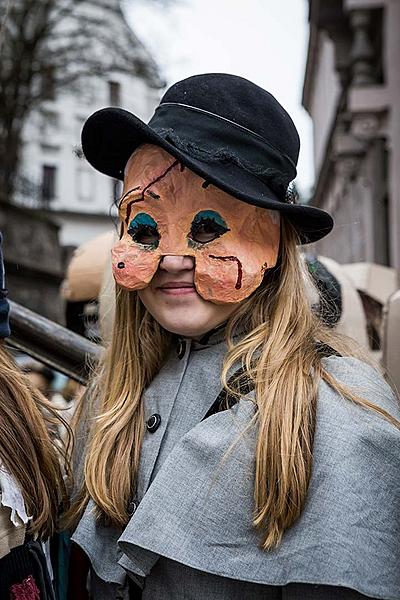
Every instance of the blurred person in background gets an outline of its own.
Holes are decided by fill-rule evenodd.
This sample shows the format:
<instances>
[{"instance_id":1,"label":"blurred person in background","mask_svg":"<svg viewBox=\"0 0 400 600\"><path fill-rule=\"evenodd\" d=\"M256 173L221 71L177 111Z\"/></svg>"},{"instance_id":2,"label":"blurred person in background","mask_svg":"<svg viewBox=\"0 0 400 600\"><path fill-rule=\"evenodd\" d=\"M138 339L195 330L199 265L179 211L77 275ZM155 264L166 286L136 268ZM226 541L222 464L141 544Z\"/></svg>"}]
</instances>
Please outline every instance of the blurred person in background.
<instances>
[{"instance_id":1,"label":"blurred person in background","mask_svg":"<svg viewBox=\"0 0 400 600\"><path fill-rule=\"evenodd\" d=\"M60 443L49 435L49 428L55 429L60 419L51 404L30 380L17 366L6 348L4 340L10 336L9 309L5 284L3 259L0 248L0 463L0 598L6 600L45 600L54 598L51 564L45 553L43 542L49 539L56 530L59 511L66 501L63 468L65 454Z\"/></svg>"},{"instance_id":2,"label":"blurred person in background","mask_svg":"<svg viewBox=\"0 0 400 600\"><path fill-rule=\"evenodd\" d=\"M272 95L243 78L221 73L193 76L169 88L148 125L121 108L104 109L89 117L82 132L82 148L90 163L103 173L125 181L120 206L120 237L113 249L113 271L116 282L115 313L111 344L81 404L75 456L76 487L67 520L74 529L69 591L71 599L214 600L348 600L398 597L400 552L397 532L400 515L400 413L396 396L356 342L335 332L327 316L338 322L341 297L335 283L324 273L324 289L331 301L322 320L311 308L304 284L308 277L297 246L322 239L333 227L331 216L315 207L295 204L286 193L295 176L300 140L291 118Z\"/></svg>"},{"instance_id":3,"label":"blurred person in background","mask_svg":"<svg viewBox=\"0 0 400 600\"><path fill-rule=\"evenodd\" d=\"M33 359L29 359L20 364L23 373L24 372L31 383L36 389L48 399L51 400L53 392L53 383L55 379L55 375L53 371L38 361Z\"/></svg>"},{"instance_id":4,"label":"blurred person in background","mask_svg":"<svg viewBox=\"0 0 400 600\"><path fill-rule=\"evenodd\" d=\"M50 401L53 408L55 408L66 422L70 422L72 418L76 404L86 387L82 385L59 372L53 370L42 363L28 356L17 356L16 362L34 387ZM67 434L61 422L56 425L63 438Z\"/></svg>"},{"instance_id":5,"label":"blurred person in background","mask_svg":"<svg viewBox=\"0 0 400 600\"><path fill-rule=\"evenodd\" d=\"M76 406L78 403L86 388L85 386L72 379L68 378L63 386L57 394L52 398L58 408L62 410L63 418L69 423L73 417Z\"/></svg>"}]
</instances>

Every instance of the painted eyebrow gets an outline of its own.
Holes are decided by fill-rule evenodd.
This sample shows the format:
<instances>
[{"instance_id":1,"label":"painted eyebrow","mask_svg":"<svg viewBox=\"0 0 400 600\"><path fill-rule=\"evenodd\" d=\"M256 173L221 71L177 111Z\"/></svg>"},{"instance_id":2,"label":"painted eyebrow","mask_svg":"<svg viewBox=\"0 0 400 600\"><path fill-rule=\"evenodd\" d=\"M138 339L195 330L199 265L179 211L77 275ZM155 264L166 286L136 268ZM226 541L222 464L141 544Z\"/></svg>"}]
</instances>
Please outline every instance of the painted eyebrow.
<instances>
[{"instance_id":1,"label":"painted eyebrow","mask_svg":"<svg viewBox=\"0 0 400 600\"><path fill-rule=\"evenodd\" d=\"M141 193L141 197L135 200L130 201L127 206L127 212L125 220L127 226L129 222L132 204L144 201L145 194L149 195L152 199L160 199L159 195L153 192L149 191L150 187L161 180L176 166L180 164L178 160L173 161L163 173L158 176L153 180L146 185ZM133 188L124 194L121 199L118 206L118 210L120 210L121 204L124 199L131 193L140 189L142 186L138 186ZM121 233L123 230L121 226Z\"/></svg>"},{"instance_id":2,"label":"painted eyebrow","mask_svg":"<svg viewBox=\"0 0 400 600\"><path fill-rule=\"evenodd\" d=\"M150 187L165 177L173 168L179 164L179 160L175 160L174 162L170 164L166 170L145 186L142 192L142 198L133 202L136 202L144 199L143 197L146 192L153 198L159 199L158 195L154 193L149 193L148 191ZM133 188L124 194L121 199L119 203L118 208L120 208L122 201L131 193L140 189L142 186L138 186Z\"/></svg>"},{"instance_id":3,"label":"painted eyebrow","mask_svg":"<svg viewBox=\"0 0 400 600\"><path fill-rule=\"evenodd\" d=\"M142 201L144 201L144 196L148 196L153 199L159 199L160 197L159 195L154 192L150 190L145 189L141 194L142 197L138 197L137 199L132 201L132 203L136 203ZM136 186L138 187L133 188L124 194L119 201L118 205L118 209L120 209L124 200L128 197L133 193L141 189L141 186Z\"/></svg>"},{"instance_id":4,"label":"painted eyebrow","mask_svg":"<svg viewBox=\"0 0 400 600\"><path fill-rule=\"evenodd\" d=\"M119 210L123 202L127 196L136 191L140 190L141 186L137 186L137 187L131 189L126 192L120 199L118 204L118 208Z\"/></svg>"}]
</instances>

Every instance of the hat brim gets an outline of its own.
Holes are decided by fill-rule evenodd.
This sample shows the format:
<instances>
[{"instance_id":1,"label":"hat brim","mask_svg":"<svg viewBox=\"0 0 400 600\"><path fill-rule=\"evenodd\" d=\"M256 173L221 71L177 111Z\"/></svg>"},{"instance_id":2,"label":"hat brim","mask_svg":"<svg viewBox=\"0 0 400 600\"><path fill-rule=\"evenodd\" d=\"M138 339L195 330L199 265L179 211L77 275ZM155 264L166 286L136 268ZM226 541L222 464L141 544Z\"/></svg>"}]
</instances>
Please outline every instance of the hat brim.
<instances>
[{"instance_id":1,"label":"hat brim","mask_svg":"<svg viewBox=\"0 0 400 600\"><path fill-rule=\"evenodd\" d=\"M82 131L82 149L89 163L100 172L123 181L125 166L133 152L142 144L147 143L156 145L164 149L186 166L212 184L238 199L250 204L279 211L285 214L297 231L302 244L315 242L327 235L333 229L333 219L328 213L315 207L282 202L270 187L250 172L231 162L214 161L209 162L193 157L188 152L177 147L133 114L121 108L105 108L94 113L86 122Z\"/></svg>"}]
</instances>

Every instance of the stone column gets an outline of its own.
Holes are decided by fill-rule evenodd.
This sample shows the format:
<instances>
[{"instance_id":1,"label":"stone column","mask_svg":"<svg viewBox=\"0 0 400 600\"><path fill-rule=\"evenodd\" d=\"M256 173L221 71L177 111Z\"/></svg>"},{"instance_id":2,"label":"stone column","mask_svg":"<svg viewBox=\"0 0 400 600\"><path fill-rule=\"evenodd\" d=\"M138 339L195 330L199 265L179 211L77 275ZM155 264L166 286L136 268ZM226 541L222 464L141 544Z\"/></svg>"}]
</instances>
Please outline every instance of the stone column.
<instances>
[{"instance_id":1,"label":"stone column","mask_svg":"<svg viewBox=\"0 0 400 600\"><path fill-rule=\"evenodd\" d=\"M353 41L351 50L352 68L352 83L357 86L362 85L368 85L374 82L373 66L374 50L369 35L369 30L371 18L371 14L369 10L362 10L361 9L351 11L350 16L350 23L353 30Z\"/></svg>"},{"instance_id":2,"label":"stone column","mask_svg":"<svg viewBox=\"0 0 400 600\"><path fill-rule=\"evenodd\" d=\"M390 111L388 133L389 167L389 230L390 238L389 243L390 265L400 271L400 33L399 29L400 19L400 0L388 0L385 9L385 28L386 32L385 43L385 66L389 96Z\"/></svg>"}]
</instances>

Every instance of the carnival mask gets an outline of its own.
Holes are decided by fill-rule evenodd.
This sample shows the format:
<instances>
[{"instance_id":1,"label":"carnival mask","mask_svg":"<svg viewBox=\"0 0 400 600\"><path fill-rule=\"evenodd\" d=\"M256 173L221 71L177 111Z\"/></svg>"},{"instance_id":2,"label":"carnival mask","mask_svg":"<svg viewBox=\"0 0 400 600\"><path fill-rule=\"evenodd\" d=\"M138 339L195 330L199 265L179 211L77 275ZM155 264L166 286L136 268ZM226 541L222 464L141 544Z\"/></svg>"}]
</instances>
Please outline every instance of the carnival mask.
<instances>
[{"instance_id":1,"label":"carnival mask","mask_svg":"<svg viewBox=\"0 0 400 600\"><path fill-rule=\"evenodd\" d=\"M156 272L162 257L168 255L194 257L194 284L199 295L205 300L219 304L239 302L249 296L260 284L267 269L276 265L280 236L279 213L251 205L237 199L212 185L184 166L171 155L159 147L147 144L139 147L129 160L125 171L124 192L120 203L121 233L120 239L114 246L112 252L113 271L116 283L127 290L139 290L148 286Z\"/></svg>"}]
</instances>

